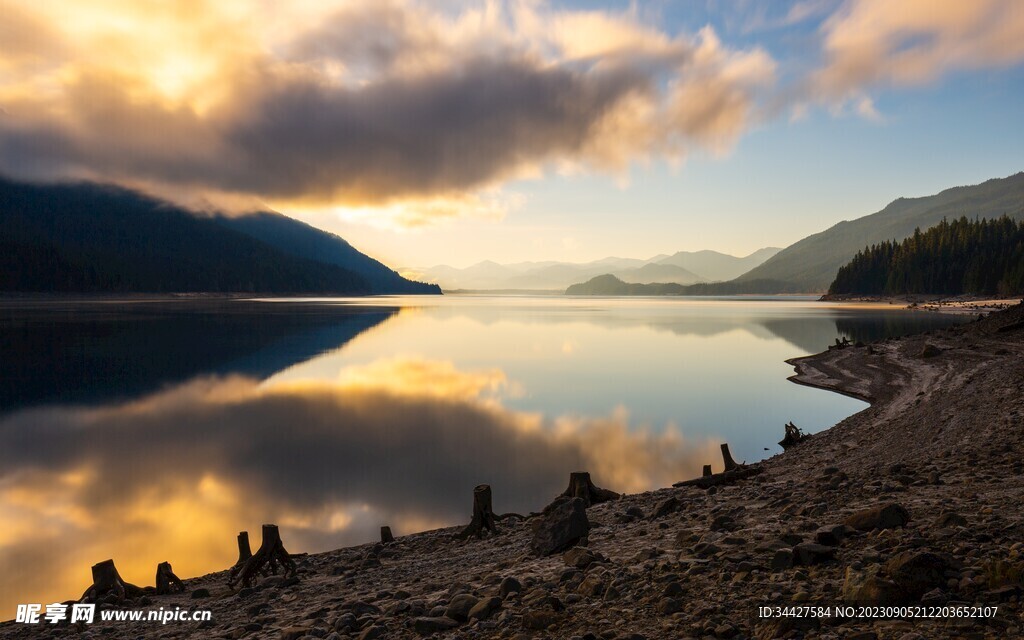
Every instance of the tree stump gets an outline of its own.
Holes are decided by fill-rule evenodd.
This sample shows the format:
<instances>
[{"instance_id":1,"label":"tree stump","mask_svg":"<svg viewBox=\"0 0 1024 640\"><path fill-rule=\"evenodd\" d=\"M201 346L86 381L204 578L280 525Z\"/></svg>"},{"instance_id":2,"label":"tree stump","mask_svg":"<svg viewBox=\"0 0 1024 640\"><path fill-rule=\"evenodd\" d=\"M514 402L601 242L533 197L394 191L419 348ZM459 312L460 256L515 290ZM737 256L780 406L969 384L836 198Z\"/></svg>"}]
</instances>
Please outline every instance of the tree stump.
<instances>
[{"instance_id":1,"label":"tree stump","mask_svg":"<svg viewBox=\"0 0 1024 640\"><path fill-rule=\"evenodd\" d=\"M268 568L271 573L276 574L279 563L283 568L286 576L294 575L297 567L283 546L278 527L272 524L264 524L262 528L262 540L260 548L240 568L237 572L232 571L228 584L231 588L240 581L243 587L251 587L257 574Z\"/></svg>"},{"instance_id":2,"label":"tree stump","mask_svg":"<svg viewBox=\"0 0 1024 640\"><path fill-rule=\"evenodd\" d=\"M389 526L381 526L380 532L381 538L381 543L388 544L396 541Z\"/></svg>"},{"instance_id":3,"label":"tree stump","mask_svg":"<svg viewBox=\"0 0 1024 640\"><path fill-rule=\"evenodd\" d=\"M96 602L112 594L114 595L117 603L121 603L127 598L133 598L143 595L143 590L139 587L125 581L120 576L112 559L109 559L91 566L93 584L84 592L80 601Z\"/></svg>"},{"instance_id":4,"label":"tree stump","mask_svg":"<svg viewBox=\"0 0 1024 640\"><path fill-rule=\"evenodd\" d=\"M791 422L790 422L784 426L785 432L784 438L778 443L785 451L801 442L808 436Z\"/></svg>"},{"instance_id":5,"label":"tree stump","mask_svg":"<svg viewBox=\"0 0 1024 640\"><path fill-rule=\"evenodd\" d=\"M155 583L157 595L164 595L176 591L180 592L184 591L184 584L173 572L171 564L165 561L158 564L156 571Z\"/></svg>"},{"instance_id":6,"label":"tree stump","mask_svg":"<svg viewBox=\"0 0 1024 640\"><path fill-rule=\"evenodd\" d=\"M741 466L734 461L730 453L728 443L721 444L721 448L724 464L724 470L727 472L737 469Z\"/></svg>"},{"instance_id":7,"label":"tree stump","mask_svg":"<svg viewBox=\"0 0 1024 640\"><path fill-rule=\"evenodd\" d=\"M482 538L486 530L494 534L497 533L495 518L492 507L492 493L489 485L483 484L475 487L473 494L473 512L471 522L458 535L458 539L467 539L470 535L474 535L478 538Z\"/></svg>"},{"instance_id":8,"label":"tree stump","mask_svg":"<svg viewBox=\"0 0 1024 640\"><path fill-rule=\"evenodd\" d=\"M242 565L252 557L252 553L248 533L247 531L240 531L237 537L239 556L234 566L238 566Z\"/></svg>"},{"instance_id":9,"label":"tree stump","mask_svg":"<svg viewBox=\"0 0 1024 640\"><path fill-rule=\"evenodd\" d=\"M586 507L620 498L619 494L609 490L598 487L593 484L589 472L571 472L570 477L569 486L559 497L565 496L571 498L582 498Z\"/></svg>"},{"instance_id":10,"label":"tree stump","mask_svg":"<svg viewBox=\"0 0 1024 640\"><path fill-rule=\"evenodd\" d=\"M706 465L703 465L702 477L710 477L712 474L712 468L710 464Z\"/></svg>"}]
</instances>

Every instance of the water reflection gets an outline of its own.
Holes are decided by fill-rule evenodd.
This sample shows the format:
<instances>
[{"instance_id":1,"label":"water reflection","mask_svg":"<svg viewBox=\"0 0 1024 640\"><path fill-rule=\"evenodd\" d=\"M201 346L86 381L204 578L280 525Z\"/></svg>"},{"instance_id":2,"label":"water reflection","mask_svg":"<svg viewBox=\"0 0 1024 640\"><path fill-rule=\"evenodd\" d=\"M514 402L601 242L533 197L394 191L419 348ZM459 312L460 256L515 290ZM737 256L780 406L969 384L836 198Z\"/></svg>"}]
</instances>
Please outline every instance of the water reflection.
<instances>
[{"instance_id":1,"label":"water reflection","mask_svg":"<svg viewBox=\"0 0 1024 640\"><path fill-rule=\"evenodd\" d=\"M827 427L865 405L859 401L787 383L784 359L824 349L837 335L868 339L948 324L948 316L837 309L804 301L639 301L446 297L312 302L30 303L0 305L0 542L0 618L12 617L15 602L44 602L76 596L87 586L89 565L112 556L126 579L149 585L156 563L168 559L182 576L228 567L235 555L234 533L272 520L283 526L289 549L315 551L372 540L383 523L400 534L467 521L472 486L491 483L497 511L536 511L564 486L569 470L589 469L599 484L620 491L641 491L698 474L702 463L718 463L718 443L728 440L737 459L756 460L779 438L782 423L790 419L809 431Z\"/></svg>"},{"instance_id":2,"label":"water reflection","mask_svg":"<svg viewBox=\"0 0 1024 640\"><path fill-rule=\"evenodd\" d=\"M233 532L273 520L284 527L291 549L319 550L371 540L377 527L388 522L398 535L467 520L471 487L483 481L493 485L497 510L526 512L539 509L564 486L569 469L589 469L600 482L620 490L637 491L693 475L715 454L716 443L701 439L691 441L673 429L655 430L632 424L624 410L605 417L546 420L542 415L512 411L501 404L508 383L501 371L458 372L450 363L391 359L349 372L339 381L263 383L243 376L206 377L125 403L88 408L50 408L21 411L0 421L0 510L7 525L0 537L0 604L5 612L17 602L65 598L84 590L90 564L113 555L126 579L148 584L157 561L170 560L183 576L229 566L234 552Z\"/></svg>"}]
</instances>

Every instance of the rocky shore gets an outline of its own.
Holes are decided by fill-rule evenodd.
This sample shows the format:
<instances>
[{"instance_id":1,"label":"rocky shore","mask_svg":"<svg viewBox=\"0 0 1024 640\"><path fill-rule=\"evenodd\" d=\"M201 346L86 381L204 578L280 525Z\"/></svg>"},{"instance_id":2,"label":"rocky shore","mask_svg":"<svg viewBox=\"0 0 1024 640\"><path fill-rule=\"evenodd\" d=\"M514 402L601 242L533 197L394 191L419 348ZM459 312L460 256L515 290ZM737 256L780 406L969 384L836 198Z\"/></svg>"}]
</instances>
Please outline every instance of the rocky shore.
<instances>
[{"instance_id":1,"label":"rocky shore","mask_svg":"<svg viewBox=\"0 0 1024 640\"><path fill-rule=\"evenodd\" d=\"M794 382L845 393L871 402L871 407L759 464L762 471L720 486L668 488L585 506L567 497L547 514L526 518L513 515L496 520L497 533L457 540L458 527L401 537L392 542L295 557L296 575L257 578L253 587L227 587L228 571L186 580L183 593L139 597L122 607L211 609L214 619L205 623L96 623L91 626L0 624L0 638L47 637L350 639L413 638L563 638L617 640L700 638L944 639L990 639L1024 637L1024 510L1024 306L1017 306L973 323L931 333L832 350L795 361ZM876 618L835 616L836 605L999 607L995 617ZM833 607L832 617L760 617L760 607ZM575 546L546 555L539 553L577 540L580 511L590 527Z\"/></svg>"}]
</instances>

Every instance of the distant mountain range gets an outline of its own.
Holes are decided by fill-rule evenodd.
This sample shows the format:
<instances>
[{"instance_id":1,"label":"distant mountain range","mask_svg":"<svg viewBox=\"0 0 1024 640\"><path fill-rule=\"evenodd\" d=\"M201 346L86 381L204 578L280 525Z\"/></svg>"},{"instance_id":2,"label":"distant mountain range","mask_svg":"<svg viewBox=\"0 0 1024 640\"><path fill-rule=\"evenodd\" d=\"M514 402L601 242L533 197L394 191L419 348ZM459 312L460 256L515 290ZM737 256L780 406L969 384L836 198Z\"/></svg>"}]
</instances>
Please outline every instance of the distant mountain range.
<instances>
[{"instance_id":1,"label":"distant mountain range","mask_svg":"<svg viewBox=\"0 0 1024 640\"><path fill-rule=\"evenodd\" d=\"M422 277L437 283L446 290L563 290L570 285L604 274L610 274L627 283L664 283L689 284L729 280L752 269L777 253L780 248L762 248L746 257L737 257L709 250L690 252L683 251L670 255L658 255L645 260L639 259L611 257L587 263L573 263L552 261L503 264L486 261L461 269L443 265L421 270Z\"/></svg>"},{"instance_id":2,"label":"distant mountain range","mask_svg":"<svg viewBox=\"0 0 1024 640\"><path fill-rule=\"evenodd\" d=\"M992 179L978 185L955 187L927 197L897 199L878 212L850 221L843 221L826 230L798 241L738 278L741 283L769 280L791 283L801 290L809 292L826 292L840 267L850 261L856 253L869 245L891 240L900 241L912 235L916 228L927 229L947 218L951 220L963 216L971 218L996 218L1005 214L1015 219L1024 219L1024 172L1000 179Z\"/></svg>"},{"instance_id":3,"label":"distant mountain range","mask_svg":"<svg viewBox=\"0 0 1024 640\"><path fill-rule=\"evenodd\" d=\"M27 184L0 179L0 291L73 293L194 292L361 295L391 293L414 294L440 294L439 287L405 279L387 267L361 253L339 237L274 212L259 212L237 216L197 213L127 189L87 183L50 185Z\"/></svg>"},{"instance_id":4,"label":"distant mountain range","mask_svg":"<svg viewBox=\"0 0 1024 640\"><path fill-rule=\"evenodd\" d=\"M843 221L822 232L807 237L782 250L763 250L743 260L765 257L747 271L726 281L694 284L677 288L625 286L636 281L621 277L612 269L580 279L565 292L570 295L718 295L826 292L840 268L867 246L889 241L899 242L913 235L916 229L925 230L943 221L960 217L993 219L1005 215L1017 220L1024 220L1024 172L1004 178L989 180L979 185L955 187L927 197L897 199L878 212L850 221ZM672 259L657 256L653 261L661 263ZM649 280L657 284L665 281Z\"/></svg>"}]
</instances>

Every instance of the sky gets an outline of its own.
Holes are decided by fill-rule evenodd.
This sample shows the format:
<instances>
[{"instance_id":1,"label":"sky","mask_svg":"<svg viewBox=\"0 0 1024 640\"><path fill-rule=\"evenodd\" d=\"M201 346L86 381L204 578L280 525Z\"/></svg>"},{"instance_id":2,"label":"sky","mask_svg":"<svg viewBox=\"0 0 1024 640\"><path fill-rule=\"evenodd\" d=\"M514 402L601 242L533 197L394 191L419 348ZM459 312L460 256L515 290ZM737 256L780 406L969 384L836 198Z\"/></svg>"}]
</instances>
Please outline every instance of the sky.
<instances>
[{"instance_id":1,"label":"sky","mask_svg":"<svg viewBox=\"0 0 1024 640\"><path fill-rule=\"evenodd\" d=\"M408 0L190 0L155 2L132 0L0 1L0 174L34 181L97 180L136 188L195 207L241 210L269 207L335 233L394 267L466 266L479 261L586 260L712 249L743 256L763 246L784 246L838 222L875 212L896 197L923 195L1024 170L1024 131L1019 116L1024 90L1024 4L1013 0L800 0L793 2L651 0L647 2Z\"/></svg>"}]
</instances>

